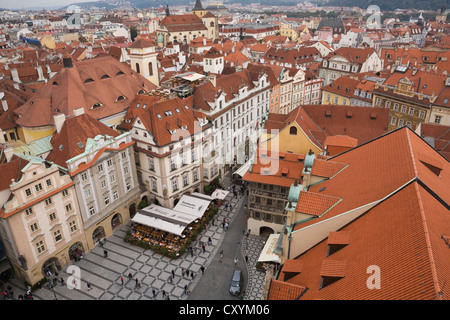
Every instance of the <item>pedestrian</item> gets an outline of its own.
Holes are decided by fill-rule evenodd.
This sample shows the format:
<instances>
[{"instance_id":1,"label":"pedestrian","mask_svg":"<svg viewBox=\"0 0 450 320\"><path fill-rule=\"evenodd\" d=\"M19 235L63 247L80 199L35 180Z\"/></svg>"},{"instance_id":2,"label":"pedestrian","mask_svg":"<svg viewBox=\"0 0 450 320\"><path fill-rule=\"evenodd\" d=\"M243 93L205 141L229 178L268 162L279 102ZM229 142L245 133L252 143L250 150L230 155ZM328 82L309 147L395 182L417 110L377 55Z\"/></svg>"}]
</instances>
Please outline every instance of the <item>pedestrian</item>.
<instances>
[{"instance_id":1,"label":"pedestrian","mask_svg":"<svg viewBox=\"0 0 450 320\"><path fill-rule=\"evenodd\" d=\"M220 257L222 260L223 256L223 252L224 253L222 249L220 253Z\"/></svg>"},{"instance_id":2,"label":"pedestrian","mask_svg":"<svg viewBox=\"0 0 450 320\"><path fill-rule=\"evenodd\" d=\"M104 258L107 258L108 256L108 252L105 248L104 253Z\"/></svg>"},{"instance_id":3,"label":"pedestrian","mask_svg":"<svg viewBox=\"0 0 450 320\"><path fill-rule=\"evenodd\" d=\"M236 257L234 260L234 264L236 267L238 260Z\"/></svg>"},{"instance_id":4,"label":"pedestrian","mask_svg":"<svg viewBox=\"0 0 450 320\"><path fill-rule=\"evenodd\" d=\"M229 224L227 221L225 224L225 230L228 230L229 226Z\"/></svg>"},{"instance_id":5,"label":"pedestrian","mask_svg":"<svg viewBox=\"0 0 450 320\"><path fill-rule=\"evenodd\" d=\"M173 268L171 272L172 274L173 279L175 276L175 271Z\"/></svg>"},{"instance_id":6,"label":"pedestrian","mask_svg":"<svg viewBox=\"0 0 450 320\"><path fill-rule=\"evenodd\" d=\"M121 280L121 284L124 285L124 279L122 275L120 279Z\"/></svg>"},{"instance_id":7,"label":"pedestrian","mask_svg":"<svg viewBox=\"0 0 450 320\"><path fill-rule=\"evenodd\" d=\"M166 293L164 289L163 288L162 293L164 299L166 295Z\"/></svg>"},{"instance_id":8,"label":"pedestrian","mask_svg":"<svg viewBox=\"0 0 450 320\"><path fill-rule=\"evenodd\" d=\"M212 245L212 241L211 237L208 237L208 245Z\"/></svg>"},{"instance_id":9,"label":"pedestrian","mask_svg":"<svg viewBox=\"0 0 450 320\"><path fill-rule=\"evenodd\" d=\"M191 271L191 277L193 281L195 276L194 272Z\"/></svg>"},{"instance_id":10,"label":"pedestrian","mask_svg":"<svg viewBox=\"0 0 450 320\"><path fill-rule=\"evenodd\" d=\"M170 283L173 283L173 276L171 275L169 275L168 280Z\"/></svg>"},{"instance_id":11,"label":"pedestrian","mask_svg":"<svg viewBox=\"0 0 450 320\"><path fill-rule=\"evenodd\" d=\"M154 299L157 295L157 293L155 289L153 287L152 291L153 295L153 297Z\"/></svg>"},{"instance_id":12,"label":"pedestrian","mask_svg":"<svg viewBox=\"0 0 450 320\"><path fill-rule=\"evenodd\" d=\"M201 266L200 269L202 272L203 275L205 270L204 266Z\"/></svg>"},{"instance_id":13,"label":"pedestrian","mask_svg":"<svg viewBox=\"0 0 450 320\"><path fill-rule=\"evenodd\" d=\"M61 286L64 286L65 284L65 282L63 278L61 276L60 280ZM27 293L28 293L28 292L27 291Z\"/></svg>"},{"instance_id":14,"label":"pedestrian","mask_svg":"<svg viewBox=\"0 0 450 320\"><path fill-rule=\"evenodd\" d=\"M205 253L206 249L205 250L205 246L203 243L202 246L203 253Z\"/></svg>"},{"instance_id":15,"label":"pedestrian","mask_svg":"<svg viewBox=\"0 0 450 320\"><path fill-rule=\"evenodd\" d=\"M87 281L87 285L88 291L92 290L91 284L88 282Z\"/></svg>"},{"instance_id":16,"label":"pedestrian","mask_svg":"<svg viewBox=\"0 0 450 320\"><path fill-rule=\"evenodd\" d=\"M131 279L132 281L133 276L131 272L129 272L128 276L130 281Z\"/></svg>"},{"instance_id":17,"label":"pedestrian","mask_svg":"<svg viewBox=\"0 0 450 320\"><path fill-rule=\"evenodd\" d=\"M189 277L189 270L186 270L186 276Z\"/></svg>"},{"instance_id":18,"label":"pedestrian","mask_svg":"<svg viewBox=\"0 0 450 320\"><path fill-rule=\"evenodd\" d=\"M248 256L246 254L245 259L246 263L248 263Z\"/></svg>"},{"instance_id":19,"label":"pedestrian","mask_svg":"<svg viewBox=\"0 0 450 320\"><path fill-rule=\"evenodd\" d=\"M183 278L185 274L185 270L183 268L181 271Z\"/></svg>"},{"instance_id":20,"label":"pedestrian","mask_svg":"<svg viewBox=\"0 0 450 320\"><path fill-rule=\"evenodd\" d=\"M140 288L141 286L140 287L140 282L137 277L135 280L135 288Z\"/></svg>"}]
</instances>

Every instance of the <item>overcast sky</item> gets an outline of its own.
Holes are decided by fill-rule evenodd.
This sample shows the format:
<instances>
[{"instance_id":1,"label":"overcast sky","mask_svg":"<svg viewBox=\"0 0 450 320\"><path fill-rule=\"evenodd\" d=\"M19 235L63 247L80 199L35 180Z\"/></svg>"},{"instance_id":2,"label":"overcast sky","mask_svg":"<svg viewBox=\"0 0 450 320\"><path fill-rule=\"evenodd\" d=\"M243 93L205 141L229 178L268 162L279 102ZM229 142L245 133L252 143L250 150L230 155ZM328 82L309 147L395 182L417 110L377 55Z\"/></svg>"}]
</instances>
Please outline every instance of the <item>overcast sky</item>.
<instances>
[{"instance_id":1,"label":"overcast sky","mask_svg":"<svg viewBox=\"0 0 450 320\"><path fill-rule=\"evenodd\" d=\"M91 2L95 0L0 0L0 8L13 9L17 9L33 7L63 7L72 3Z\"/></svg>"}]
</instances>

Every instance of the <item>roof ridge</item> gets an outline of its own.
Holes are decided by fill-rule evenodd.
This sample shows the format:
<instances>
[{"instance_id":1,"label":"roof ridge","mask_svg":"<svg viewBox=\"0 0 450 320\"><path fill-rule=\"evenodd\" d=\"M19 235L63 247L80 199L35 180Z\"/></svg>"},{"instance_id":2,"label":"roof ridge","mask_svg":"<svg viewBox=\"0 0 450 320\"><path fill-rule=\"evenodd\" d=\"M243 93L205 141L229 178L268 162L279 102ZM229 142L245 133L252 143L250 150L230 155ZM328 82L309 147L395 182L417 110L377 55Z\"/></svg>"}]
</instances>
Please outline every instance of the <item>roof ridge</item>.
<instances>
[{"instance_id":1,"label":"roof ridge","mask_svg":"<svg viewBox=\"0 0 450 320\"><path fill-rule=\"evenodd\" d=\"M441 300L441 296L438 294L442 291L440 287L436 269L436 265L434 260L434 256L432 251L431 242L429 234L429 230L424 211L422 199L419 188L418 187L418 183L414 183L414 186L418 202L420 213L422 220L422 225L424 229L424 235L426 243L426 249L429 257L431 273L433 280L433 285L435 289L436 297L439 300Z\"/></svg>"},{"instance_id":2,"label":"roof ridge","mask_svg":"<svg viewBox=\"0 0 450 320\"><path fill-rule=\"evenodd\" d=\"M408 148L410 153L411 158L413 167L414 169L414 175L417 179L419 177L418 170L416 164L416 159L414 155L409 134L409 132L410 131L406 130L406 135L408 144Z\"/></svg>"}]
</instances>

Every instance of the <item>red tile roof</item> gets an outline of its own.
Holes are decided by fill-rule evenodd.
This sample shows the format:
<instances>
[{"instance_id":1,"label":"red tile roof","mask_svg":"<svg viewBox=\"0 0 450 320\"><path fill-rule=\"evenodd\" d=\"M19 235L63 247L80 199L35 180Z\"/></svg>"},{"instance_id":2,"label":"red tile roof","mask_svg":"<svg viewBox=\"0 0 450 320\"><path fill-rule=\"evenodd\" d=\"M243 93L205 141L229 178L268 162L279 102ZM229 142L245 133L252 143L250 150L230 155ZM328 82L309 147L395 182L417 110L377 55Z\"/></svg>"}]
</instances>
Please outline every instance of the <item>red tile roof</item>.
<instances>
[{"instance_id":1,"label":"red tile roof","mask_svg":"<svg viewBox=\"0 0 450 320\"><path fill-rule=\"evenodd\" d=\"M130 102L141 89L148 91L157 88L152 83L134 71L127 65L118 61L110 56L100 58L90 59L73 63L74 68L63 68L30 99L15 111L21 117L16 121L20 126L31 127L53 125L53 115L60 113L67 115L73 114L73 110L82 107L89 114L97 119L101 119L122 112L128 107ZM125 96L125 100L118 100L118 96ZM98 102L101 107L94 107Z\"/></svg>"},{"instance_id":2,"label":"red tile roof","mask_svg":"<svg viewBox=\"0 0 450 320\"><path fill-rule=\"evenodd\" d=\"M296 209L296 212L316 216L320 216L325 213L335 205L342 199L339 198L321 194L319 193L308 192L306 191L302 191L301 190Z\"/></svg>"}]
</instances>

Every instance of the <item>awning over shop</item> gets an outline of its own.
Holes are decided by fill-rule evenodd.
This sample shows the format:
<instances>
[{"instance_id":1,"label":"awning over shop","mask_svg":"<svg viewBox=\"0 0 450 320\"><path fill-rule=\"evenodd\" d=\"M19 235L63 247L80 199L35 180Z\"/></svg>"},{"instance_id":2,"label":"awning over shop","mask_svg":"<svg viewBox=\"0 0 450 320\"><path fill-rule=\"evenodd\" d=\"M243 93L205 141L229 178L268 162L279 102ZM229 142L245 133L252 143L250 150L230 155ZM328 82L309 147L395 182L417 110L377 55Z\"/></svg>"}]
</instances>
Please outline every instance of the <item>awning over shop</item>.
<instances>
[{"instance_id":1,"label":"awning over shop","mask_svg":"<svg viewBox=\"0 0 450 320\"><path fill-rule=\"evenodd\" d=\"M197 197L192 196L188 195L183 195L176 205L173 209L175 211L181 212L186 214L191 215L197 218L201 218L207 209L211 201Z\"/></svg>"},{"instance_id":2,"label":"awning over shop","mask_svg":"<svg viewBox=\"0 0 450 320\"><path fill-rule=\"evenodd\" d=\"M233 174L236 174L242 177L243 177L250 167L253 161L249 160L234 172Z\"/></svg>"},{"instance_id":3,"label":"awning over shop","mask_svg":"<svg viewBox=\"0 0 450 320\"><path fill-rule=\"evenodd\" d=\"M279 256L274 253L273 252L277 244L280 234L271 234L266 242L258 260L258 262L273 262L280 263L280 259Z\"/></svg>"},{"instance_id":4,"label":"awning over shop","mask_svg":"<svg viewBox=\"0 0 450 320\"><path fill-rule=\"evenodd\" d=\"M224 190L220 189L216 189L212 194L211 196L215 199L219 199L221 200L226 199L224 198L228 195L229 191Z\"/></svg>"},{"instance_id":5,"label":"awning over shop","mask_svg":"<svg viewBox=\"0 0 450 320\"><path fill-rule=\"evenodd\" d=\"M201 218L207 209L211 201L203 198L188 195L184 195L173 209L169 209L158 205L152 204L138 211L132 219L132 222L140 224L181 236L186 227L191 223Z\"/></svg>"}]
</instances>

